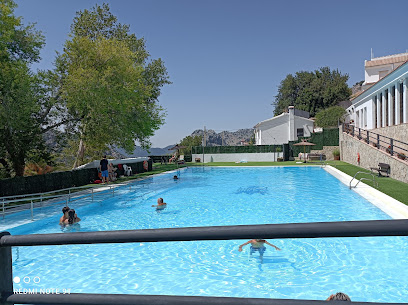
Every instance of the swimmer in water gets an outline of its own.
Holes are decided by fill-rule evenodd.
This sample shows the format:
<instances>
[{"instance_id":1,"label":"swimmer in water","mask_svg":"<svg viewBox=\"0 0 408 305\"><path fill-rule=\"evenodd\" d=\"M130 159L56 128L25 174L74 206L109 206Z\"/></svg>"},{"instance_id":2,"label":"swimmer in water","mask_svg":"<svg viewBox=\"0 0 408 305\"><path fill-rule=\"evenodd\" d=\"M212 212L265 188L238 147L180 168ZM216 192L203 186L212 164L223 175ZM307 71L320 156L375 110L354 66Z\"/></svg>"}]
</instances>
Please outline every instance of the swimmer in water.
<instances>
[{"instance_id":1,"label":"swimmer in water","mask_svg":"<svg viewBox=\"0 0 408 305\"><path fill-rule=\"evenodd\" d=\"M71 225L80 222L81 220L77 215L74 209L70 209L68 212L68 220L67 218L64 222L65 225Z\"/></svg>"},{"instance_id":2,"label":"swimmer in water","mask_svg":"<svg viewBox=\"0 0 408 305\"><path fill-rule=\"evenodd\" d=\"M258 251L260 255L261 263L263 262L263 255L266 249L267 248L263 245L266 244L274 248L279 251L281 250L281 249L263 239L253 239L239 246L238 252L242 252L242 247L248 244L251 244L250 250L250 254L251 256L254 252Z\"/></svg>"},{"instance_id":3,"label":"swimmer in water","mask_svg":"<svg viewBox=\"0 0 408 305\"><path fill-rule=\"evenodd\" d=\"M164 203L163 198L158 198L157 203L159 204L155 205L152 205L152 207L156 207L156 211L160 211L165 209L167 205L167 203Z\"/></svg>"},{"instance_id":4,"label":"swimmer in water","mask_svg":"<svg viewBox=\"0 0 408 305\"><path fill-rule=\"evenodd\" d=\"M176 180L178 180L179 179L177 175L174 175L173 179Z\"/></svg>"}]
</instances>

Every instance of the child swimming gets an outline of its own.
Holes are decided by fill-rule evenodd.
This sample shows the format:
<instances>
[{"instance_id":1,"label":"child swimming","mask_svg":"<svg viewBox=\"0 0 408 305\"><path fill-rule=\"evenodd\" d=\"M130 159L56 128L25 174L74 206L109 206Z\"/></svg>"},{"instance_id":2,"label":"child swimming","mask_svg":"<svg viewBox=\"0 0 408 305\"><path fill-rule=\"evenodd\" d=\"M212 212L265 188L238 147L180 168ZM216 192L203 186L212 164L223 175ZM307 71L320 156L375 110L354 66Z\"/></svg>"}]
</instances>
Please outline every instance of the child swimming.
<instances>
[{"instance_id":1,"label":"child swimming","mask_svg":"<svg viewBox=\"0 0 408 305\"><path fill-rule=\"evenodd\" d=\"M253 239L239 246L238 252L242 252L242 247L248 244L251 244L250 251L250 255L257 251L260 255L261 263L263 262L263 255L266 249L267 248L263 245L266 244L274 248L279 251L281 250L281 249L265 240L261 239Z\"/></svg>"}]
</instances>

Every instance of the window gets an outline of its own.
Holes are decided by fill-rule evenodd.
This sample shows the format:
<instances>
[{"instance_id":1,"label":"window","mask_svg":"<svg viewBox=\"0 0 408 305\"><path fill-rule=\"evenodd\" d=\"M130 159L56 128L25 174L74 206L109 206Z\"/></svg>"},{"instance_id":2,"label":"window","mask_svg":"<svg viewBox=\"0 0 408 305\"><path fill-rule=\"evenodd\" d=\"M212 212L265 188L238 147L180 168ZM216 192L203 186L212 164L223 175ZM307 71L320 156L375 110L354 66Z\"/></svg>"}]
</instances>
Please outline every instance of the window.
<instances>
[{"instance_id":1,"label":"window","mask_svg":"<svg viewBox=\"0 0 408 305\"><path fill-rule=\"evenodd\" d=\"M297 131L297 137L303 137L304 135L304 129L302 128L298 128Z\"/></svg>"}]
</instances>

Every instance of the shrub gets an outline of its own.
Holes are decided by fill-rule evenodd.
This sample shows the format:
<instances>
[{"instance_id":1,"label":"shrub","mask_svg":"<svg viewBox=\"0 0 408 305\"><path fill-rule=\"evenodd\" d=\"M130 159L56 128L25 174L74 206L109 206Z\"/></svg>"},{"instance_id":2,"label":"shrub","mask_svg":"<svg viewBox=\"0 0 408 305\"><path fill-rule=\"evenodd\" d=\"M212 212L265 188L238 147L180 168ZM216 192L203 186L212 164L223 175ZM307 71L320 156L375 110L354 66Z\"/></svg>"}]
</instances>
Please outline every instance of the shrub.
<instances>
[{"instance_id":1,"label":"shrub","mask_svg":"<svg viewBox=\"0 0 408 305\"><path fill-rule=\"evenodd\" d=\"M333 151L333 156L335 156L333 157L340 156L340 151L337 149Z\"/></svg>"},{"instance_id":2,"label":"shrub","mask_svg":"<svg viewBox=\"0 0 408 305\"><path fill-rule=\"evenodd\" d=\"M344 122L344 118L346 114L346 112L342 107L338 106L332 106L317 113L315 122L317 126L325 128L330 127L337 127L339 122L341 123Z\"/></svg>"}]
</instances>

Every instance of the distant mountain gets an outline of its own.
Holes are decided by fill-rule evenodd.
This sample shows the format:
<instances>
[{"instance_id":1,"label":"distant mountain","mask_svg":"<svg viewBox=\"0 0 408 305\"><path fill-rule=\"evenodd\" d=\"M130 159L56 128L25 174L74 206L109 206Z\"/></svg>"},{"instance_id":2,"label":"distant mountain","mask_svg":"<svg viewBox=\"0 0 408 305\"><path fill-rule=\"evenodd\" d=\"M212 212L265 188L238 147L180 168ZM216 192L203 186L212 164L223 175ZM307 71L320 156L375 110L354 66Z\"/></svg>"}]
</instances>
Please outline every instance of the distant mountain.
<instances>
[{"instance_id":1,"label":"distant mountain","mask_svg":"<svg viewBox=\"0 0 408 305\"><path fill-rule=\"evenodd\" d=\"M117 148L113 151L111 151L111 154L116 158L121 158L142 157L146 157L151 155L158 156L171 154L175 151L168 150L176 144L170 145L163 148L151 148L149 149L150 153L146 150L145 150L138 146L136 146L135 150L130 154L126 153L125 149Z\"/></svg>"},{"instance_id":2,"label":"distant mountain","mask_svg":"<svg viewBox=\"0 0 408 305\"><path fill-rule=\"evenodd\" d=\"M254 129L240 129L233 132L228 131L224 131L217 133L213 130L206 130L206 145L209 146L222 146L220 145L229 146L234 146L241 145L242 141L248 143L254 135ZM204 131L200 129L194 131L190 136L203 136Z\"/></svg>"}]
</instances>

